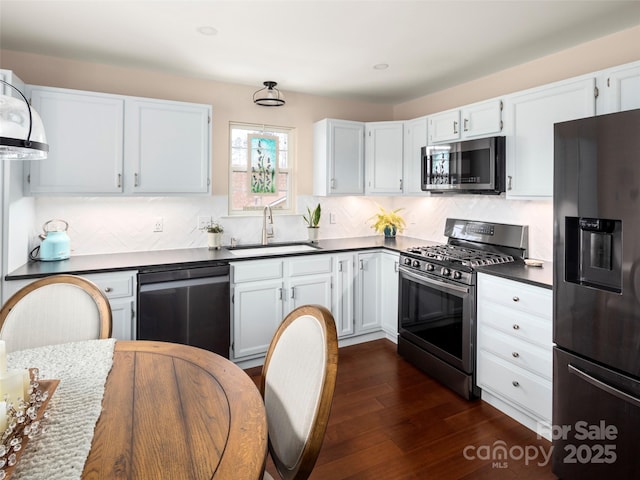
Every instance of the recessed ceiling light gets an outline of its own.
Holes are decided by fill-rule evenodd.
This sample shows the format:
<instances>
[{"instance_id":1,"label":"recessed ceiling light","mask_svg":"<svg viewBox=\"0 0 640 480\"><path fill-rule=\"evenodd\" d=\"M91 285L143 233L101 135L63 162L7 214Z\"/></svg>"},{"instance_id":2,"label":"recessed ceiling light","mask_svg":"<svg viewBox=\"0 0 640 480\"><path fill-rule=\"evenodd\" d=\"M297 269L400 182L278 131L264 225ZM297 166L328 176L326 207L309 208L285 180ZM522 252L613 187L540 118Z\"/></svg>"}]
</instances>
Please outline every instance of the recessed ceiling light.
<instances>
[{"instance_id":1,"label":"recessed ceiling light","mask_svg":"<svg viewBox=\"0 0 640 480\"><path fill-rule=\"evenodd\" d=\"M217 29L211 26L202 26L197 28L197 30L200 34L210 36L216 35L219 31Z\"/></svg>"},{"instance_id":2,"label":"recessed ceiling light","mask_svg":"<svg viewBox=\"0 0 640 480\"><path fill-rule=\"evenodd\" d=\"M389 65L385 63L381 63L373 66L374 69L379 70L384 70L388 68L389 66Z\"/></svg>"}]
</instances>

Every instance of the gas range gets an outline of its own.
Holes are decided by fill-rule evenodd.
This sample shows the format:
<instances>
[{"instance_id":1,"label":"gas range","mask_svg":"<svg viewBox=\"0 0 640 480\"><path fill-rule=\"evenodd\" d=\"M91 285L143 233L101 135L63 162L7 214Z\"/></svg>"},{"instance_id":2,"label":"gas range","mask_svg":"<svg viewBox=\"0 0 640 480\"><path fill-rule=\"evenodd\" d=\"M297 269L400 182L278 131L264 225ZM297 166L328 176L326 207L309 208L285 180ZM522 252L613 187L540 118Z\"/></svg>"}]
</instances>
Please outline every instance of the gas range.
<instances>
[{"instance_id":1,"label":"gas range","mask_svg":"<svg viewBox=\"0 0 640 480\"><path fill-rule=\"evenodd\" d=\"M400 255L400 264L406 268L416 272L422 272L438 277L469 285L475 284L475 267L520 261L526 255L528 232L528 227L524 226L500 224L454 219L446 219L445 234L448 238L448 243L439 245L419 246L409 248Z\"/></svg>"},{"instance_id":2,"label":"gas range","mask_svg":"<svg viewBox=\"0 0 640 480\"><path fill-rule=\"evenodd\" d=\"M523 261L528 247L528 226L522 226L454 219L447 219L445 227L446 244L413 247L400 254L398 312L398 352L409 361L465 398L475 398L481 394L476 382L476 269L480 266Z\"/></svg>"}]
</instances>

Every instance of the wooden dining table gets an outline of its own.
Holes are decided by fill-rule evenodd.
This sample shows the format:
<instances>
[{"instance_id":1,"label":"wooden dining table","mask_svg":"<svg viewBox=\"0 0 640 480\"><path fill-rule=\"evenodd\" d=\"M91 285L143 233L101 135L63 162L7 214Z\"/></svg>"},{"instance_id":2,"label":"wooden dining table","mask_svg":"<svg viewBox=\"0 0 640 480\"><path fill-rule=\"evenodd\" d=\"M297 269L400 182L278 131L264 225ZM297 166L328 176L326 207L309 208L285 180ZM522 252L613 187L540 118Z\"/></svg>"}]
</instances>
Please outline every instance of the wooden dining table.
<instances>
[{"instance_id":1,"label":"wooden dining table","mask_svg":"<svg viewBox=\"0 0 640 480\"><path fill-rule=\"evenodd\" d=\"M264 405L258 390L250 377L232 362L211 352L189 346L170 343L146 341L116 341L113 364L106 381L101 413L96 425L91 447L82 475L82 479L190 479L229 479L237 480L262 478L267 454L267 426Z\"/></svg>"}]
</instances>

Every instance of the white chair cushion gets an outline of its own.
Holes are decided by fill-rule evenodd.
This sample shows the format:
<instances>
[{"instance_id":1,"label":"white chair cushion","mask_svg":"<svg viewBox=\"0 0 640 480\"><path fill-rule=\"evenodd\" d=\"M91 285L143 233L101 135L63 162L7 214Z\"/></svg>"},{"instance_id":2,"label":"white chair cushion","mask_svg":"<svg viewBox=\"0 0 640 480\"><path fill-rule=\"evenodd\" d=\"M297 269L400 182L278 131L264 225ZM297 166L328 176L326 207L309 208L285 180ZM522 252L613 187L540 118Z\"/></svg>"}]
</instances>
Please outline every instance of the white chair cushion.
<instances>
[{"instance_id":1,"label":"white chair cushion","mask_svg":"<svg viewBox=\"0 0 640 480\"><path fill-rule=\"evenodd\" d=\"M19 301L8 314L0 333L0 338L6 342L6 348L7 352L66 342L98 338L100 333L100 313L95 302L89 294L81 288L72 284L50 284L37 289L31 292Z\"/></svg>"},{"instance_id":2,"label":"white chair cushion","mask_svg":"<svg viewBox=\"0 0 640 480\"><path fill-rule=\"evenodd\" d=\"M271 357L265 382L265 393L264 397L267 414L269 436L273 447L278 456L287 467L294 467L298 461L315 420L320 393L324 379L326 356L324 332L317 319L309 315L303 315L286 328L279 339Z\"/></svg>"}]
</instances>

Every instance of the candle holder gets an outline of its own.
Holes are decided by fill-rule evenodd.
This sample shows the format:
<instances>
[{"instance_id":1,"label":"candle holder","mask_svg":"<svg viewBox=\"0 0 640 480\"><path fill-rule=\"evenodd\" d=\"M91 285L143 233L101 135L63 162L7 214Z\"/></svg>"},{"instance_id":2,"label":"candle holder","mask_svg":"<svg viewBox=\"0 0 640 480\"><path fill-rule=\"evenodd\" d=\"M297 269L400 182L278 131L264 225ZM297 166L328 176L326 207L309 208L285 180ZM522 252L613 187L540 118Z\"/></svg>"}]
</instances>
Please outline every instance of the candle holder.
<instances>
[{"instance_id":1,"label":"candle holder","mask_svg":"<svg viewBox=\"0 0 640 480\"><path fill-rule=\"evenodd\" d=\"M48 416L46 409L48 403L60 380L40 380L38 369L29 369L30 380L25 400L21 400L15 403L6 403L6 427L1 437L0 450L0 480L6 480L10 478L28 441L46 431L45 423Z\"/></svg>"}]
</instances>

